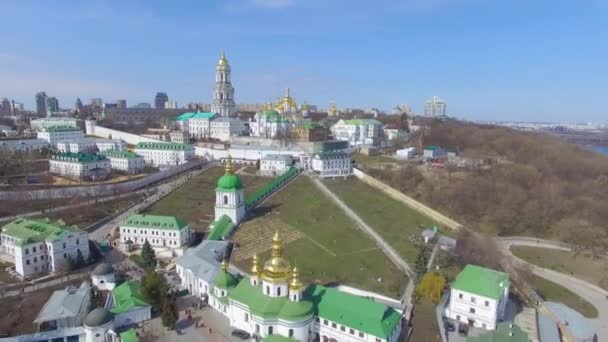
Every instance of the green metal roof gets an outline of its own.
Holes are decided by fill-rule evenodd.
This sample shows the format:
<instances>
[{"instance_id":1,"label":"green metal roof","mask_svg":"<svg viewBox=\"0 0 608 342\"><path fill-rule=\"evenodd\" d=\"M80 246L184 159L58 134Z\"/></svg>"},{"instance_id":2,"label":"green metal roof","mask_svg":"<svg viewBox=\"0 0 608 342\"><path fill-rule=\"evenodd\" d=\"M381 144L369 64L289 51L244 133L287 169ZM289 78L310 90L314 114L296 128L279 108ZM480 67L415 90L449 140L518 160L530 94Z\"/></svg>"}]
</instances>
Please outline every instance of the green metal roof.
<instances>
[{"instance_id":1,"label":"green metal roof","mask_svg":"<svg viewBox=\"0 0 608 342\"><path fill-rule=\"evenodd\" d=\"M45 241L50 242L58 240L68 234L77 230L75 227L67 226L61 219L53 223L49 218L41 219L31 219L17 218L2 227L2 233L17 239L16 245L21 246L37 242Z\"/></svg>"},{"instance_id":2,"label":"green metal roof","mask_svg":"<svg viewBox=\"0 0 608 342\"><path fill-rule=\"evenodd\" d=\"M124 332L120 333L120 338L121 342L135 342L139 341L139 337L137 335L135 327L130 329Z\"/></svg>"},{"instance_id":3,"label":"green metal roof","mask_svg":"<svg viewBox=\"0 0 608 342\"><path fill-rule=\"evenodd\" d=\"M220 288L225 289L234 288L239 282L239 281L235 276L228 272L221 270L217 275L214 280L214 286Z\"/></svg>"},{"instance_id":4,"label":"green metal roof","mask_svg":"<svg viewBox=\"0 0 608 342\"><path fill-rule=\"evenodd\" d=\"M275 110L267 110L262 112L261 111L260 116L274 117L278 117L280 114Z\"/></svg>"},{"instance_id":5,"label":"green metal roof","mask_svg":"<svg viewBox=\"0 0 608 342\"><path fill-rule=\"evenodd\" d=\"M247 207L249 207L256 204L270 192L283 183L296 175L301 171L297 168L292 166L287 171L280 175L274 178L269 182L259 189L254 193L247 197L245 202Z\"/></svg>"},{"instance_id":6,"label":"green metal roof","mask_svg":"<svg viewBox=\"0 0 608 342\"><path fill-rule=\"evenodd\" d=\"M374 119L351 119L349 120L344 120L344 123L347 125L382 125L382 123Z\"/></svg>"},{"instance_id":7,"label":"green metal roof","mask_svg":"<svg viewBox=\"0 0 608 342\"><path fill-rule=\"evenodd\" d=\"M529 340L528 335L518 326L514 324L510 327L511 322L502 322L497 325L496 329L477 336L471 336L467 338L467 342L528 342Z\"/></svg>"},{"instance_id":8,"label":"green metal roof","mask_svg":"<svg viewBox=\"0 0 608 342\"><path fill-rule=\"evenodd\" d=\"M260 340L263 342L297 342L298 340L293 338L287 337L280 335L269 335Z\"/></svg>"},{"instance_id":9,"label":"green metal roof","mask_svg":"<svg viewBox=\"0 0 608 342\"><path fill-rule=\"evenodd\" d=\"M387 339L400 323L401 319L401 314L392 308L367 298L361 297L319 285L311 285L304 293L304 298L309 298L313 301L316 315L323 319L327 319L380 338Z\"/></svg>"},{"instance_id":10,"label":"green metal roof","mask_svg":"<svg viewBox=\"0 0 608 342\"><path fill-rule=\"evenodd\" d=\"M209 112L189 112L180 115L175 118L176 121L185 121L191 119L209 119L213 118L216 114Z\"/></svg>"},{"instance_id":11,"label":"green metal roof","mask_svg":"<svg viewBox=\"0 0 608 342\"><path fill-rule=\"evenodd\" d=\"M149 215L145 214L134 214L129 216L126 220L122 222L122 226L127 226L141 228L159 229L168 230L180 230L188 224L186 222L174 216Z\"/></svg>"},{"instance_id":12,"label":"green metal roof","mask_svg":"<svg viewBox=\"0 0 608 342\"><path fill-rule=\"evenodd\" d=\"M217 185L217 189L223 191L232 191L242 189L243 187L242 183L239 176L234 174L226 174L219 178Z\"/></svg>"},{"instance_id":13,"label":"green metal roof","mask_svg":"<svg viewBox=\"0 0 608 342\"><path fill-rule=\"evenodd\" d=\"M101 154L83 153L60 153L52 155L52 160L65 161L83 163L97 162L98 161L105 160L106 156Z\"/></svg>"},{"instance_id":14,"label":"green metal roof","mask_svg":"<svg viewBox=\"0 0 608 342\"><path fill-rule=\"evenodd\" d=\"M59 126L50 126L45 129L48 132L58 132L77 131L81 131L81 129L77 127L73 126L63 126L57 125Z\"/></svg>"},{"instance_id":15,"label":"green metal roof","mask_svg":"<svg viewBox=\"0 0 608 342\"><path fill-rule=\"evenodd\" d=\"M229 291L229 297L231 301L235 301L243 305L248 306L251 313L266 318L280 318L285 320L294 321L309 317L314 313L313 303L308 299L304 297L302 301L296 302L290 301L288 297L271 297L263 294L262 285L255 286L251 285L249 278L243 278L235 288Z\"/></svg>"},{"instance_id":16,"label":"green metal roof","mask_svg":"<svg viewBox=\"0 0 608 342\"><path fill-rule=\"evenodd\" d=\"M441 148L440 146L436 145L429 145L425 147L424 150L437 150Z\"/></svg>"},{"instance_id":17,"label":"green metal roof","mask_svg":"<svg viewBox=\"0 0 608 342\"><path fill-rule=\"evenodd\" d=\"M161 150L186 150L191 148L191 146L187 144L183 144L166 142L141 142L136 145L136 149L140 149Z\"/></svg>"},{"instance_id":18,"label":"green metal roof","mask_svg":"<svg viewBox=\"0 0 608 342\"><path fill-rule=\"evenodd\" d=\"M140 157L142 157L133 152L127 151L106 151L99 154L108 157L118 158L133 159Z\"/></svg>"},{"instance_id":19,"label":"green metal roof","mask_svg":"<svg viewBox=\"0 0 608 342\"><path fill-rule=\"evenodd\" d=\"M141 291L140 287L141 285L139 281L135 281L129 280L117 287L112 290L113 302L113 307L110 311L115 314L119 314L124 313L130 311L134 308L139 307L149 307L150 305L144 301Z\"/></svg>"},{"instance_id":20,"label":"green metal roof","mask_svg":"<svg viewBox=\"0 0 608 342\"><path fill-rule=\"evenodd\" d=\"M206 239L210 240L218 240L223 239L230 235L235 226L230 217L224 214L218 220L214 221L211 225L211 231Z\"/></svg>"},{"instance_id":21,"label":"green metal roof","mask_svg":"<svg viewBox=\"0 0 608 342\"><path fill-rule=\"evenodd\" d=\"M501 272L491 269L475 265L469 264L459 273L452 285L452 288L490 298L498 300L502 297L505 288L509 287L509 277L507 273Z\"/></svg>"}]
</instances>

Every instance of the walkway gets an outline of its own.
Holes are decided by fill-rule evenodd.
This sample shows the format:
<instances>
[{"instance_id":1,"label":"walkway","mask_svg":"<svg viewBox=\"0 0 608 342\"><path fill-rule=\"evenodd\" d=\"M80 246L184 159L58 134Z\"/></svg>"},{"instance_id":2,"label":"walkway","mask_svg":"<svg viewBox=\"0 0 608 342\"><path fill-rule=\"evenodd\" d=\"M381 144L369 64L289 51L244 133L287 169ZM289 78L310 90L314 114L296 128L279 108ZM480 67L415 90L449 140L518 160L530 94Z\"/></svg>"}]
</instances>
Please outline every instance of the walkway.
<instances>
[{"instance_id":1,"label":"walkway","mask_svg":"<svg viewBox=\"0 0 608 342\"><path fill-rule=\"evenodd\" d=\"M409 303L414 289L414 285L413 281L415 274L411 268L403 258L370 226L366 223L336 195L328 188L317 177L308 175L311 178L314 184L346 213L345 214L355 222L363 232L370 236L374 240L378 246L389 258L394 264L408 275L409 280L408 285L402 298L402 303L406 304Z\"/></svg>"},{"instance_id":2,"label":"walkway","mask_svg":"<svg viewBox=\"0 0 608 342\"><path fill-rule=\"evenodd\" d=\"M570 250L564 243L547 240L528 238L508 237L510 238L497 238L497 240L502 246L505 252L516 264L528 264L534 274L552 282L560 285L577 294L595 306L598 311L598 317L594 319L589 319L595 330L599 341L608 341L608 291L588 282L559 272L537 266L515 256L510 252L510 247L514 245L521 245L564 250Z\"/></svg>"}]
</instances>

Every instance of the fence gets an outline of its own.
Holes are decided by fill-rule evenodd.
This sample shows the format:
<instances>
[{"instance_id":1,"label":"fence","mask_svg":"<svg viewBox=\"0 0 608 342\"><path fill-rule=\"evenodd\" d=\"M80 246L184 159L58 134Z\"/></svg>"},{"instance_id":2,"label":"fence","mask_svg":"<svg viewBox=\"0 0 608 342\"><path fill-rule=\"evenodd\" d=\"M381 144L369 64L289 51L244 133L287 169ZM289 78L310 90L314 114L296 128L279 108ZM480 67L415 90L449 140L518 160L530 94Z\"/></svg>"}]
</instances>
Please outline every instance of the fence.
<instances>
[{"instance_id":1,"label":"fence","mask_svg":"<svg viewBox=\"0 0 608 342\"><path fill-rule=\"evenodd\" d=\"M260 189L251 195L245 200L246 208L248 210L256 206L257 205L300 173L302 171L298 168L294 167L290 167L290 169L279 176L276 177L269 182Z\"/></svg>"}]
</instances>

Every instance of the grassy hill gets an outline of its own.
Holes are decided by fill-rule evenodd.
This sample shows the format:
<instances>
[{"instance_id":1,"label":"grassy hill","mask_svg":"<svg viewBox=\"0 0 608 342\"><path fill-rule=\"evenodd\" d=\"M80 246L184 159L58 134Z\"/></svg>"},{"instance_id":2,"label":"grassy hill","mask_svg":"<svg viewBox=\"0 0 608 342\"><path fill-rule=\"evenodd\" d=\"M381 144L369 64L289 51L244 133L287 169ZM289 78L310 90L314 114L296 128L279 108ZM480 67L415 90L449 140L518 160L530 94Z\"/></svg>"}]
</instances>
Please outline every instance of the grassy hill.
<instances>
[{"instance_id":1,"label":"grassy hill","mask_svg":"<svg viewBox=\"0 0 608 342\"><path fill-rule=\"evenodd\" d=\"M459 169L454 168L434 169L413 165L368 169L370 174L390 184L394 187L451 216L477 230L502 235L529 235L560 239L595 250L605 249L608 244L608 158L596 153L543 134L521 132L503 127L480 125L455 121L437 122L431 124L430 132L421 138L424 145L437 144L444 147L457 149L465 158L485 161L486 167Z\"/></svg>"}]
</instances>

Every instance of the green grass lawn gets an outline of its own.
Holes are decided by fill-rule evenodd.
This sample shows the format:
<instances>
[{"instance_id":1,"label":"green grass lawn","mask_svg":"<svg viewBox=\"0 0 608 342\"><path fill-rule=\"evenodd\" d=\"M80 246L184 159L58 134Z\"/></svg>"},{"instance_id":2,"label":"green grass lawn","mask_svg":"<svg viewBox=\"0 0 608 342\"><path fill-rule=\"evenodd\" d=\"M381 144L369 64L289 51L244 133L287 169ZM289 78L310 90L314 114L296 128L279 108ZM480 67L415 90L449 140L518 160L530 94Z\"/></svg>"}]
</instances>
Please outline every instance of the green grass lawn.
<instances>
[{"instance_id":1,"label":"green grass lawn","mask_svg":"<svg viewBox=\"0 0 608 342\"><path fill-rule=\"evenodd\" d=\"M421 299L419 303L415 306L412 319L412 334L409 341L417 342L421 341L428 342L442 342L435 311L435 305L427 299Z\"/></svg>"},{"instance_id":2,"label":"green grass lawn","mask_svg":"<svg viewBox=\"0 0 608 342\"><path fill-rule=\"evenodd\" d=\"M571 275L599 286L608 289L608 259L601 257L594 258L590 255L584 254L576 254L572 252L543 248L523 246L514 246L510 249L514 255L535 265Z\"/></svg>"},{"instance_id":3,"label":"green grass lawn","mask_svg":"<svg viewBox=\"0 0 608 342\"><path fill-rule=\"evenodd\" d=\"M353 156L353 160L357 162L357 164L365 165L369 164L388 163L397 163L397 160L391 157L383 155L370 156L359 153L355 153Z\"/></svg>"},{"instance_id":4,"label":"green grass lawn","mask_svg":"<svg viewBox=\"0 0 608 342\"><path fill-rule=\"evenodd\" d=\"M435 223L430 218L393 199L379 190L370 186L354 177L346 179L336 179L324 181L326 185L368 224L388 242L412 266L419 251L411 240L421 241L420 234L424 228L431 228Z\"/></svg>"},{"instance_id":5,"label":"green grass lawn","mask_svg":"<svg viewBox=\"0 0 608 342\"><path fill-rule=\"evenodd\" d=\"M146 213L150 214L178 216L190 224L191 228L199 232L206 231L214 218L215 189L218 180L224 173L224 168L216 167L210 169L195 177L147 209ZM239 175L245 188L245 196L252 193L271 180L267 178L243 175Z\"/></svg>"},{"instance_id":6,"label":"green grass lawn","mask_svg":"<svg viewBox=\"0 0 608 342\"><path fill-rule=\"evenodd\" d=\"M309 178L300 175L290 184L276 193L253 211L254 218L242 224L234 238L241 248L247 248L247 244L258 244L263 252L258 255L262 262L269 258L270 239L262 241L256 239L264 229L274 232L274 228L269 223L275 217L286 223L302 237L284 245L285 257L298 267L303 280L307 282L328 283L335 282L384 294L396 298L400 298L408 280L382 252L371 239L366 236L334 203L316 188ZM251 257L237 262L237 266L248 272L251 267Z\"/></svg>"},{"instance_id":7,"label":"green grass lawn","mask_svg":"<svg viewBox=\"0 0 608 342\"><path fill-rule=\"evenodd\" d=\"M596 318L598 315L597 309L593 305L576 294L567 289L562 286L544 279L536 276L532 276L531 284L545 301L560 302L579 312L584 316L590 318Z\"/></svg>"}]
</instances>

